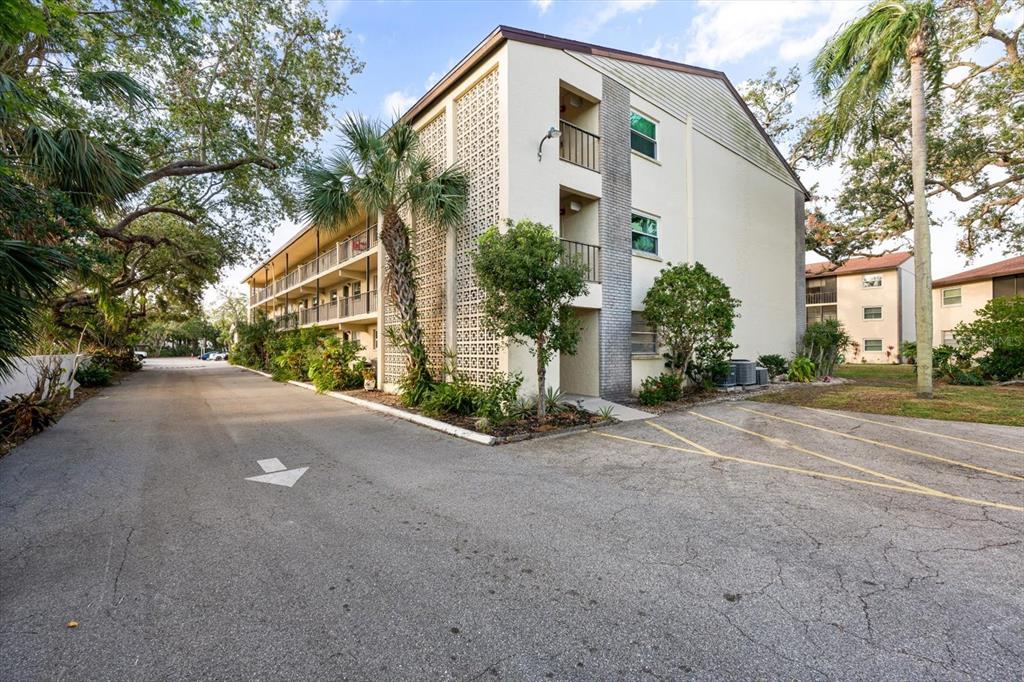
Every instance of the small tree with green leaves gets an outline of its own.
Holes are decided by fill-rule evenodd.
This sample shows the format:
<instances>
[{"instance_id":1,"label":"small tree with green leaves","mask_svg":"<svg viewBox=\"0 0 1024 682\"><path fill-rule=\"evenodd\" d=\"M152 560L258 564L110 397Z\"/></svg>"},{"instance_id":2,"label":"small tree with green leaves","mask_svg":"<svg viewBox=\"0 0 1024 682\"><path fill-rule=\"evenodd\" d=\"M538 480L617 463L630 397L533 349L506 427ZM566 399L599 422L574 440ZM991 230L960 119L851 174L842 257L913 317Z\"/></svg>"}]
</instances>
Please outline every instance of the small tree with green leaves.
<instances>
[{"instance_id":1,"label":"small tree with green leaves","mask_svg":"<svg viewBox=\"0 0 1024 682\"><path fill-rule=\"evenodd\" d=\"M491 227L479 238L479 250L474 256L474 268L484 294L484 314L486 327L518 344L532 343L531 353L536 356L538 389L537 414L542 420L546 413L545 387L546 369L552 358L559 352L574 354L580 338L580 325L569 304L573 299L586 293L585 266L577 259L570 259L564 254L559 240L549 226L522 219L517 223L508 222L508 229L503 235L495 225Z\"/></svg>"},{"instance_id":2,"label":"small tree with green leaves","mask_svg":"<svg viewBox=\"0 0 1024 682\"><path fill-rule=\"evenodd\" d=\"M729 341L734 329L734 323L741 301L732 297L729 287L700 263L674 265L670 263L660 273L644 298L644 317L656 329L659 341L668 351L671 369L675 370L680 378L688 376L695 357L702 357L711 364L734 347Z\"/></svg>"}]
</instances>

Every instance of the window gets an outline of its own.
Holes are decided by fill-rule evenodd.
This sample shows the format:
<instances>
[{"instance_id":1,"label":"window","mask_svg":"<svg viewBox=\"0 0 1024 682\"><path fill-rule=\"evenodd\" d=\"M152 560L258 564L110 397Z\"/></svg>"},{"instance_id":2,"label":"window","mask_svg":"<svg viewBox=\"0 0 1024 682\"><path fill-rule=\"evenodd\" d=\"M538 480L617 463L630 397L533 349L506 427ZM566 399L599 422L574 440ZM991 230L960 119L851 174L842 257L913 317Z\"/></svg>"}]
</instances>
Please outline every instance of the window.
<instances>
[{"instance_id":1,"label":"window","mask_svg":"<svg viewBox=\"0 0 1024 682\"><path fill-rule=\"evenodd\" d=\"M868 274L863 276L862 281L862 288L878 288L882 286L882 274Z\"/></svg>"},{"instance_id":2,"label":"window","mask_svg":"<svg viewBox=\"0 0 1024 682\"><path fill-rule=\"evenodd\" d=\"M865 352L881 352L883 349L883 341L880 339L865 339L863 344L863 348Z\"/></svg>"},{"instance_id":3,"label":"window","mask_svg":"<svg viewBox=\"0 0 1024 682\"><path fill-rule=\"evenodd\" d=\"M837 305L825 305L823 306L811 306L806 308L806 320L807 324L813 324L824 320L837 319Z\"/></svg>"},{"instance_id":4,"label":"window","mask_svg":"<svg viewBox=\"0 0 1024 682\"><path fill-rule=\"evenodd\" d=\"M657 219L651 217L640 215L634 213L631 217L632 241L632 250L657 255L658 251L658 223Z\"/></svg>"},{"instance_id":5,"label":"window","mask_svg":"<svg viewBox=\"0 0 1024 682\"><path fill-rule=\"evenodd\" d=\"M942 344L945 345L954 347L958 346L956 340L952 330L942 330Z\"/></svg>"},{"instance_id":6,"label":"window","mask_svg":"<svg viewBox=\"0 0 1024 682\"><path fill-rule=\"evenodd\" d=\"M1024 296L1024 273L1020 274L993 278L993 298L998 298L1020 296Z\"/></svg>"},{"instance_id":7,"label":"window","mask_svg":"<svg viewBox=\"0 0 1024 682\"><path fill-rule=\"evenodd\" d=\"M657 124L653 121L635 112L630 115L631 138L630 143L633 150L653 159L657 159L657 147L656 136Z\"/></svg>"},{"instance_id":8,"label":"window","mask_svg":"<svg viewBox=\"0 0 1024 682\"><path fill-rule=\"evenodd\" d=\"M882 320L882 307L880 306L863 307L863 320Z\"/></svg>"},{"instance_id":9,"label":"window","mask_svg":"<svg viewBox=\"0 0 1024 682\"><path fill-rule=\"evenodd\" d=\"M372 348L377 350L379 341L378 332L376 326L372 330Z\"/></svg>"},{"instance_id":10,"label":"window","mask_svg":"<svg viewBox=\"0 0 1024 682\"><path fill-rule=\"evenodd\" d=\"M957 288L944 289L942 292L942 306L955 306L960 305L962 301L961 288L957 287Z\"/></svg>"},{"instance_id":11,"label":"window","mask_svg":"<svg viewBox=\"0 0 1024 682\"><path fill-rule=\"evenodd\" d=\"M633 311L631 321L631 351L634 355L641 354L657 354L657 347L656 332L648 323L641 312Z\"/></svg>"}]
</instances>

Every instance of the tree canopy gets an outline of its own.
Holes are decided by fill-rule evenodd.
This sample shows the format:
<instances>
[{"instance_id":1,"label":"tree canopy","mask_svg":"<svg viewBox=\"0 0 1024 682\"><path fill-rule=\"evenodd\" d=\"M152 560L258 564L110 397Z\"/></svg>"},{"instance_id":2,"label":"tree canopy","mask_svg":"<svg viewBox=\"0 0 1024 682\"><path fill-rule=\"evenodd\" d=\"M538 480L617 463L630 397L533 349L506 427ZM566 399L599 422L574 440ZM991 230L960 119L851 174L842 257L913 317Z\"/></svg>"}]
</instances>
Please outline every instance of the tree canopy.
<instances>
[{"instance_id":1,"label":"tree canopy","mask_svg":"<svg viewBox=\"0 0 1024 682\"><path fill-rule=\"evenodd\" d=\"M315 154L315 142L331 123L330 99L349 92L348 78L362 68L346 42L346 31L330 26L323 8L308 2L266 3L255 0L206 0L198 5L179 0L95 2L88 0L49 0L41 4L14 0L17 23L7 23L0 39L0 220L7 239L54 247L73 264L47 302L57 325L74 328L141 319L151 311L182 303L197 307L206 286L216 280L219 269L258 255L272 229L285 217L297 217L294 172Z\"/></svg>"}]
</instances>

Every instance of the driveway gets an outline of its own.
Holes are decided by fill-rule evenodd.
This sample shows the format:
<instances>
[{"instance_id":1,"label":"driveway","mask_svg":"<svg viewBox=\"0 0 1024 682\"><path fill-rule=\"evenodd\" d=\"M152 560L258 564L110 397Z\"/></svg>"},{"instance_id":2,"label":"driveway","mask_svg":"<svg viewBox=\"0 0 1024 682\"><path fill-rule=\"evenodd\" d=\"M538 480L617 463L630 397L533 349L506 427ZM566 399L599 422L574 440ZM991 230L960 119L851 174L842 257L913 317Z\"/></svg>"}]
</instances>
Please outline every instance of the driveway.
<instances>
[{"instance_id":1,"label":"driveway","mask_svg":"<svg viewBox=\"0 0 1024 682\"><path fill-rule=\"evenodd\" d=\"M586 433L487 449L218 363L149 361L146 369L95 397L0 461L0 668L5 679L495 679L674 678L1020 679L1024 672L1024 546L1024 434L1020 429L821 412L779 405L725 403ZM249 480L280 469L308 468L290 487Z\"/></svg>"}]
</instances>

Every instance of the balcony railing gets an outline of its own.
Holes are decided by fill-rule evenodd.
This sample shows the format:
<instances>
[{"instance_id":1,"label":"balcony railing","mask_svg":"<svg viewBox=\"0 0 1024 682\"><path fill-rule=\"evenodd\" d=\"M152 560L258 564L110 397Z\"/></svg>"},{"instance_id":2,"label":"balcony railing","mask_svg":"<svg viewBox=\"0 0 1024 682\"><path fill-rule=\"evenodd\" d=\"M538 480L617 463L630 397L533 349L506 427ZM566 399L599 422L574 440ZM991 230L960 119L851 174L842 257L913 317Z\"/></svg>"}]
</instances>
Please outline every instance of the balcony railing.
<instances>
[{"instance_id":1,"label":"balcony railing","mask_svg":"<svg viewBox=\"0 0 1024 682\"><path fill-rule=\"evenodd\" d=\"M818 304L837 303L837 291L806 291L806 304Z\"/></svg>"},{"instance_id":2,"label":"balcony railing","mask_svg":"<svg viewBox=\"0 0 1024 682\"><path fill-rule=\"evenodd\" d=\"M299 319L299 325L305 325L335 321L376 312L377 308L377 291L370 291L361 294L340 299L300 310Z\"/></svg>"},{"instance_id":3,"label":"balcony railing","mask_svg":"<svg viewBox=\"0 0 1024 682\"><path fill-rule=\"evenodd\" d=\"M370 228L336 244L316 258L298 265L283 278L264 287L254 289L250 297L250 305L255 305L295 287L300 283L330 270L339 264L368 251L376 245L378 240L376 228Z\"/></svg>"},{"instance_id":4,"label":"balcony railing","mask_svg":"<svg viewBox=\"0 0 1024 682\"><path fill-rule=\"evenodd\" d=\"M600 137L561 119L560 124L560 136L559 140L560 158L569 162L600 173Z\"/></svg>"},{"instance_id":5,"label":"balcony railing","mask_svg":"<svg viewBox=\"0 0 1024 682\"><path fill-rule=\"evenodd\" d=\"M601 250L599 246L562 239L561 242L563 252L566 256L578 258L581 263L586 267L585 277L588 282L601 283L600 254Z\"/></svg>"}]
</instances>

